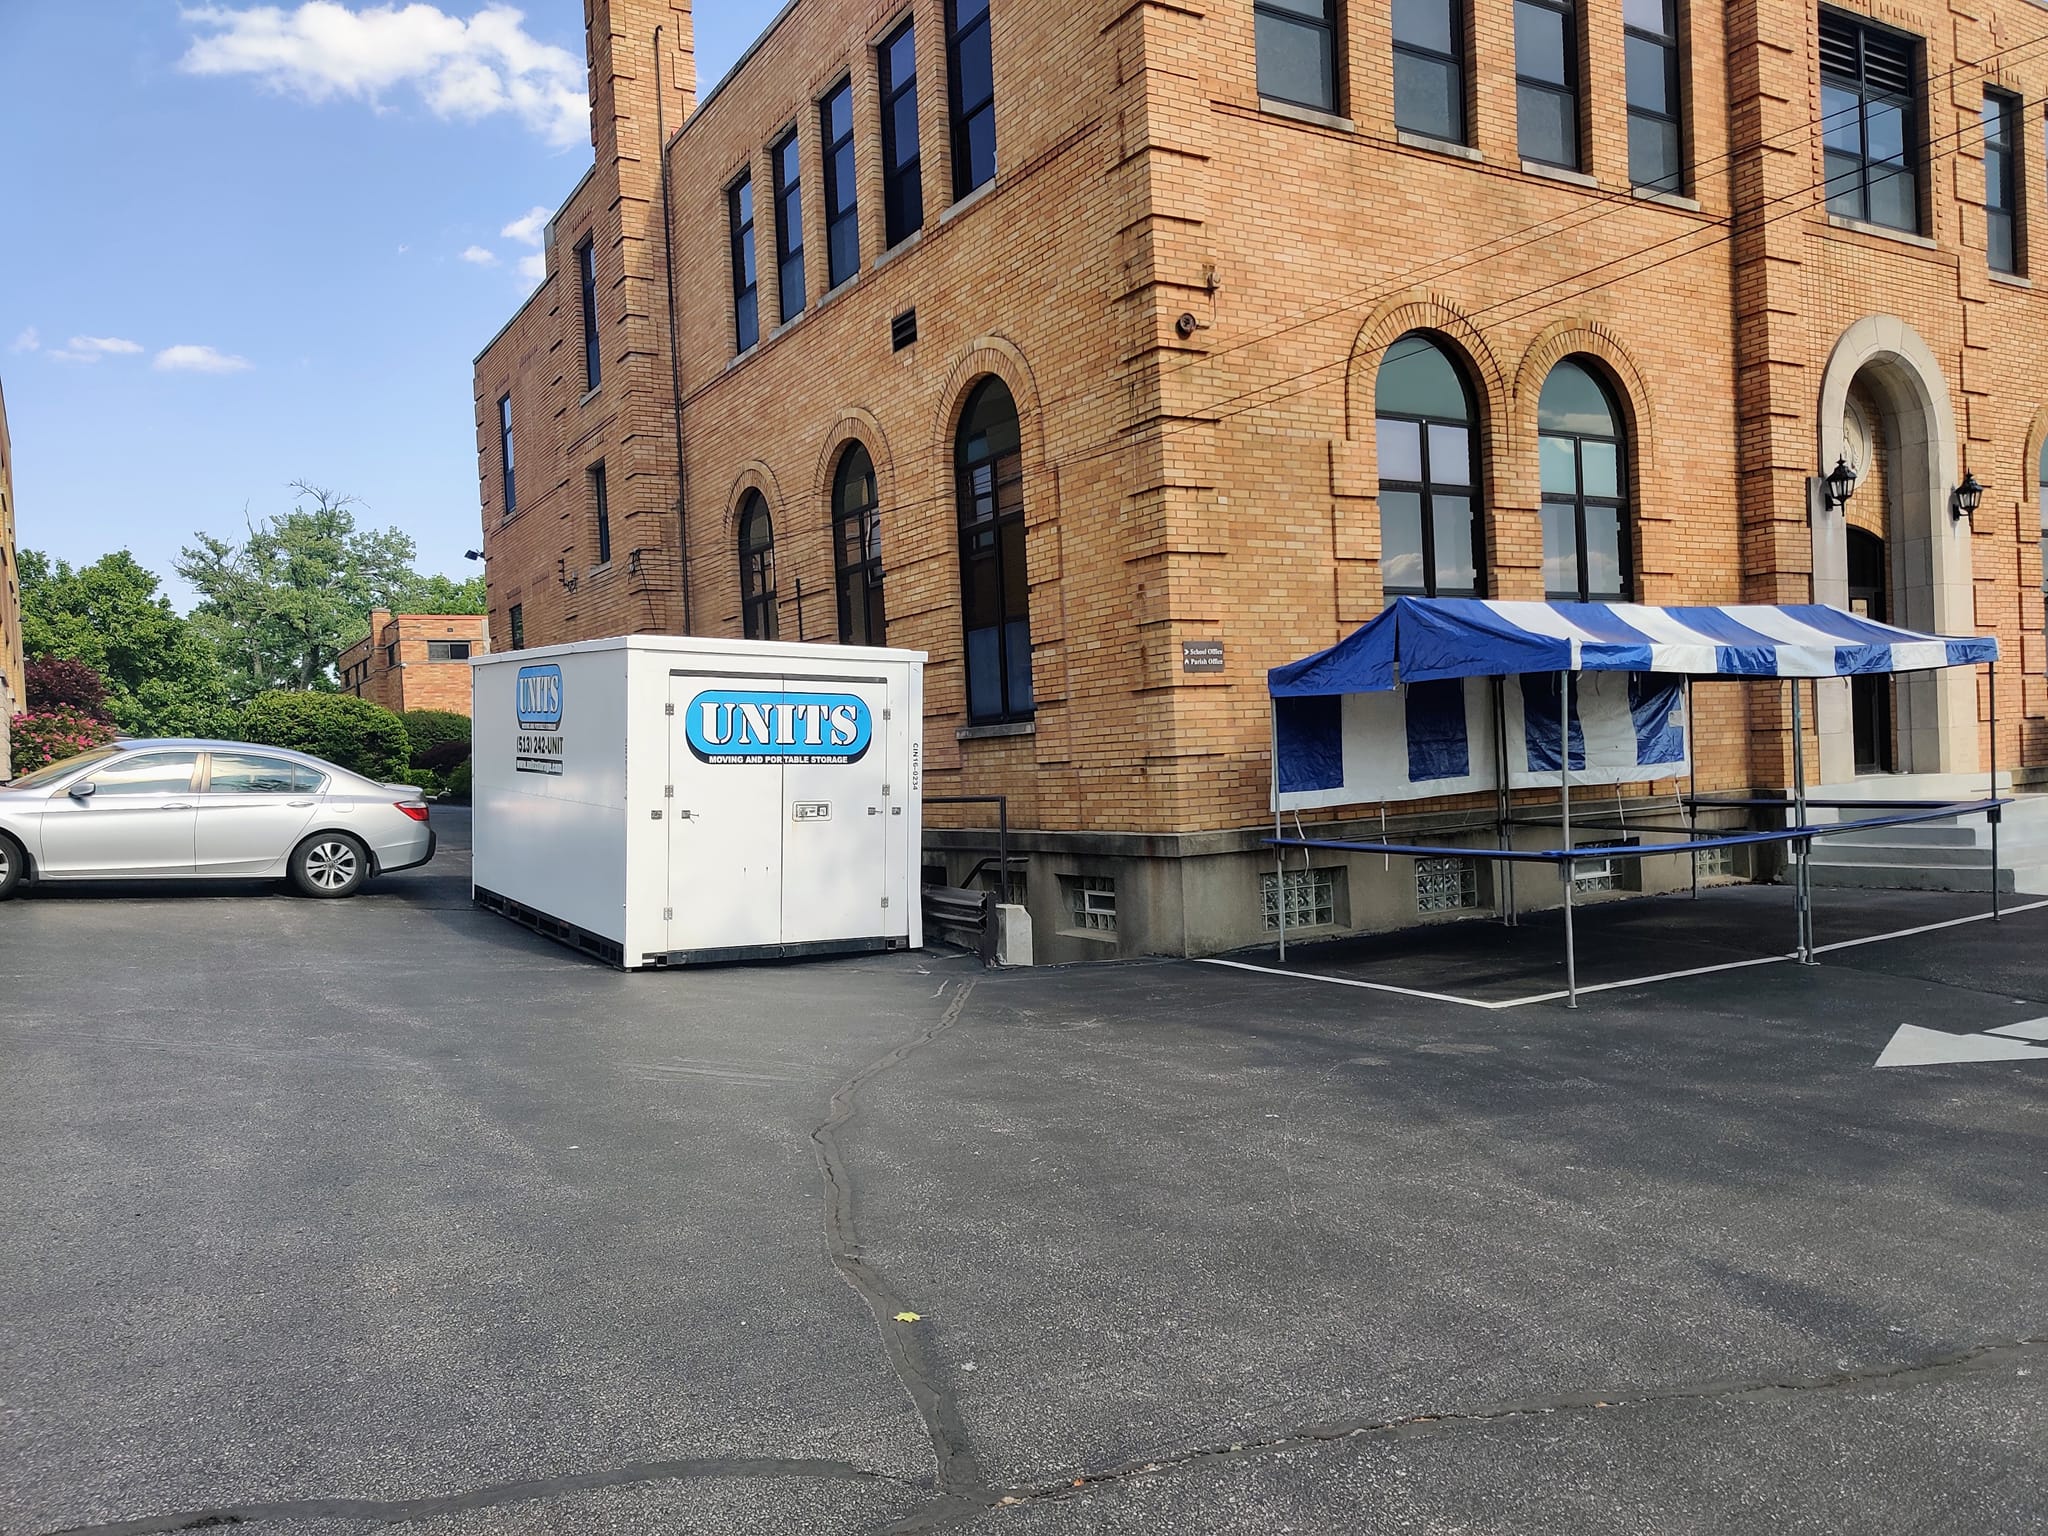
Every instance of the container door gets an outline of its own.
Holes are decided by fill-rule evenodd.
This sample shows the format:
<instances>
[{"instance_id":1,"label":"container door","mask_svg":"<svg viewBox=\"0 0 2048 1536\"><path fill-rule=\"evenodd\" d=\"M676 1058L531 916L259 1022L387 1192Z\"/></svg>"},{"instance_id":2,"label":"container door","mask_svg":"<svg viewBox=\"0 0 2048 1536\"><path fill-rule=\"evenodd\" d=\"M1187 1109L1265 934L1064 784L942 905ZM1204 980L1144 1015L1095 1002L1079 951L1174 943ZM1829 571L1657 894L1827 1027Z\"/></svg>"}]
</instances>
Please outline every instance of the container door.
<instances>
[{"instance_id":1,"label":"container door","mask_svg":"<svg viewBox=\"0 0 2048 1536\"><path fill-rule=\"evenodd\" d=\"M668 947L672 953L779 945L784 856L783 759L775 753L776 705L784 690L778 677L671 676L670 784L674 795L666 801L670 843Z\"/></svg>"},{"instance_id":2,"label":"container door","mask_svg":"<svg viewBox=\"0 0 2048 1536\"><path fill-rule=\"evenodd\" d=\"M887 830L893 807L901 804L902 787L890 784L887 722L890 701L886 681L880 678L787 680L788 697L802 709L801 749L788 759L784 780L785 875L781 919L785 944L807 944L882 937L904 930L902 915L882 907L887 888ZM823 721L818 731L808 728L813 719Z\"/></svg>"}]
</instances>

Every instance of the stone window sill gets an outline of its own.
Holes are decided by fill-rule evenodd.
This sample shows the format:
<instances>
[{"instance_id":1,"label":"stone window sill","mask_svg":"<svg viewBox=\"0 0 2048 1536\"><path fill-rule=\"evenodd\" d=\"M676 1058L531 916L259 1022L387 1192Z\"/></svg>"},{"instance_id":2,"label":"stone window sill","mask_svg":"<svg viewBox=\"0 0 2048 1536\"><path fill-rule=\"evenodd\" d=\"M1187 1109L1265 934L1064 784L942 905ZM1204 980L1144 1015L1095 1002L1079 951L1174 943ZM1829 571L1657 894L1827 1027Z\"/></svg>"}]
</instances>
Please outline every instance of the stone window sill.
<instances>
[{"instance_id":1,"label":"stone window sill","mask_svg":"<svg viewBox=\"0 0 2048 1536\"><path fill-rule=\"evenodd\" d=\"M602 383L589 389L582 394L578 402L579 406L586 406L600 395L602 388Z\"/></svg>"},{"instance_id":2,"label":"stone window sill","mask_svg":"<svg viewBox=\"0 0 2048 1536\"><path fill-rule=\"evenodd\" d=\"M942 211L938 220L942 226L971 209L995 192L999 184L998 178L992 177Z\"/></svg>"},{"instance_id":3,"label":"stone window sill","mask_svg":"<svg viewBox=\"0 0 2048 1536\"><path fill-rule=\"evenodd\" d=\"M1470 146L1428 135L1397 129L1396 139L1399 144L1405 147L1458 158L1475 163L1484 163L1484 157L1480 151Z\"/></svg>"},{"instance_id":4,"label":"stone window sill","mask_svg":"<svg viewBox=\"0 0 2048 1536\"><path fill-rule=\"evenodd\" d=\"M872 263L872 270L879 270L917 248L922 241L925 230L920 228L877 256Z\"/></svg>"},{"instance_id":5,"label":"stone window sill","mask_svg":"<svg viewBox=\"0 0 2048 1536\"><path fill-rule=\"evenodd\" d=\"M1260 111L1268 115L1308 125L1349 133L1356 133L1356 125L1351 119L1316 109L1261 96L1258 102Z\"/></svg>"},{"instance_id":6,"label":"stone window sill","mask_svg":"<svg viewBox=\"0 0 2048 1536\"><path fill-rule=\"evenodd\" d=\"M1599 184L1595 177L1569 168L1549 164L1544 162L1522 159L1519 163L1520 170L1525 174L1589 189L1598 189Z\"/></svg>"},{"instance_id":7,"label":"stone window sill","mask_svg":"<svg viewBox=\"0 0 2048 1536\"><path fill-rule=\"evenodd\" d=\"M1830 227L1837 229L1859 233L1930 251L1939 249L1937 242L1922 235L1831 213L1827 216Z\"/></svg>"},{"instance_id":8,"label":"stone window sill","mask_svg":"<svg viewBox=\"0 0 2048 1536\"><path fill-rule=\"evenodd\" d=\"M1658 205L1696 213L1701 211L1701 203L1695 198L1648 187L1634 186L1631 193L1636 199Z\"/></svg>"},{"instance_id":9,"label":"stone window sill","mask_svg":"<svg viewBox=\"0 0 2048 1536\"><path fill-rule=\"evenodd\" d=\"M1031 736L1035 736L1035 721L1022 721L963 727L956 730L956 740L963 741Z\"/></svg>"},{"instance_id":10,"label":"stone window sill","mask_svg":"<svg viewBox=\"0 0 2048 1536\"><path fill-rule=\"evenodd\" d=\"M2026 276L1993 270L1988 273L1991 281L2003 285L2024 290L2031 290L2034 285Z\"/></svg>"}]
</instances>

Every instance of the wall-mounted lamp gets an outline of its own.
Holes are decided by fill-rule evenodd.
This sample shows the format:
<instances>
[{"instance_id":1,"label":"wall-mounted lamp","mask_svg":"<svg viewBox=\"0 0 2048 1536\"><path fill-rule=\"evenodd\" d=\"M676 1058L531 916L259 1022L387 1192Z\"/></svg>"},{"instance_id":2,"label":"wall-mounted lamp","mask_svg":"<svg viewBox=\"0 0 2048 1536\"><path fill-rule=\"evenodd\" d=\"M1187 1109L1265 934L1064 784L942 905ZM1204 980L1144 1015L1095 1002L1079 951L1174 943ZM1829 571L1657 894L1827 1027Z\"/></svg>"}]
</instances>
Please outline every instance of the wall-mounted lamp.
<instances>
[{"instance_id":1,"label":"wall-mounted lamp","mask_svg":"<svg viewBox=\"0 0 2048 1536\"><path fill-rule=\"evenodd\" d=\"M1858 480L1857 472L1848 464L1845 455L1839 455L1836 467L1824 477L1824 492L1827 506L1831 509L1842 508L1854 493Z\"/></svg>"},{"instance_id":2,"label":"wall-mounted lamp","mask_svg":"<svg viewBox=\"0 0 2048 1536\"><path fill-rule=\"evenodd\" d=\"M464 556L466 560L475 561L483 561L486 557L483 551L471 549L466 551Z\"/></svg>"},{"instance_id":3,"label":"wall-mounted lamp","mask_svg":"<svg viewBox=\"0 0 2048 1536\"><path fill-rule=\"evenodd\" d=\"M1963 480L1952 494L1951 514L1954 520L1967 520L1973 517L1981 504L1984 488L1977 480L1973 473L1966 472Z\"/></svg>"}]
</instances>

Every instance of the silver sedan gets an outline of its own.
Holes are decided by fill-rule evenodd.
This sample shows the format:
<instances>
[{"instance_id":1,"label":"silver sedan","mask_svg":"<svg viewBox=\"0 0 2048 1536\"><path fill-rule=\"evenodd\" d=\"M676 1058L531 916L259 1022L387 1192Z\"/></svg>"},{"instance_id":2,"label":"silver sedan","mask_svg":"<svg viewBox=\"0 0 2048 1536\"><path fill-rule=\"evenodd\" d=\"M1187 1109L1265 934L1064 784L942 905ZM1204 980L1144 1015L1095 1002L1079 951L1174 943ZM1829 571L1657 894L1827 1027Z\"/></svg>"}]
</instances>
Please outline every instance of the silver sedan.
<instances>
[{"instance_id":1,"label":"silver sedan","mask_svg":"<svg viewBox=\"0 0 2048 1536\"><path fill-rule=\"evenodd\" d=\"M371 876L426 863L436 850L427 804L414 786L381 784L320 759L278 748L222 740L129 740L101 747L0 785L0 901L17 893L25 882L149 878L287 879L308 897L352 896Z\"/></svg>"}]
</instances>

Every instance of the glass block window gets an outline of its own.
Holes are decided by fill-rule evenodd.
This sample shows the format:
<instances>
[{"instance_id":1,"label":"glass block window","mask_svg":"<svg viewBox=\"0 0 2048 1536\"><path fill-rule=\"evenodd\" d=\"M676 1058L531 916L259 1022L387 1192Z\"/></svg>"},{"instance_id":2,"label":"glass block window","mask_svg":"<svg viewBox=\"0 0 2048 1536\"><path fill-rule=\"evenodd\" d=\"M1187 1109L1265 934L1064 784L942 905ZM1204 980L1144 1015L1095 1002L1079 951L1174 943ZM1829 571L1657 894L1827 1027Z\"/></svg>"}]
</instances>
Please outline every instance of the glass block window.
<instances>
[{"instance_id":1,"label":"glass block window","mask_svg":"<svg viewBox=\"0 0 2048 1536\"><path fill-rule=\"evenodd\" d=\"M1116 885L1113 878L1104 876L1061 876L1060 881L1064 903L1071 926L1080 930L1112 933L1116 931Z\"/></svg>"},{"instance_id":2,"label":"glass block window","mask_svg":"<svg viewBox=\"0 0 2048 1536\"><path fill-rule=\"evenodd\" d=\"M1261 875L1262 924L1268 932L1281 929L1284 908L1285 927L1290 930L1333 925L1335 921L1335 871L1331 869L1286 870L1283 875L1269 872Z\"/></svg>"},{"instance_id":3,"label":"glass block window","mask_svg":"<svg viewBox=\"0 0 2048 1536\"><path fill-rule=\"evenodd\" d=\"M1732 876L1739 874L1736 862L1736 849L1732 847L1719 847L1699 851L1696 855L1698 873L1701 877Z\"/></svg>"},{"instance_id":4,"label":"glass block window","mask_svg":"<svg viewBox=\"0 0 2048 1536\"><path fill-rule=\"evenodd\" d=\"M1575 888L1582 892L1612 891L1620 889L1619 878L1615 862L1610 860L1586 860L1575 864L1573 881Z\"/></svg>"},{"instance_id":5,"label":"glass block window","mask_svg":"<svg viewBox=\"0 0 2048 1536\"><path fill-rule=\"evenodd\" d=\"M1417 911L1423 914L1477 909L1479 905L1476 862L1470 859L1458 857L1419 858L1415 864Z\"/></svg>"}]
</instances>

